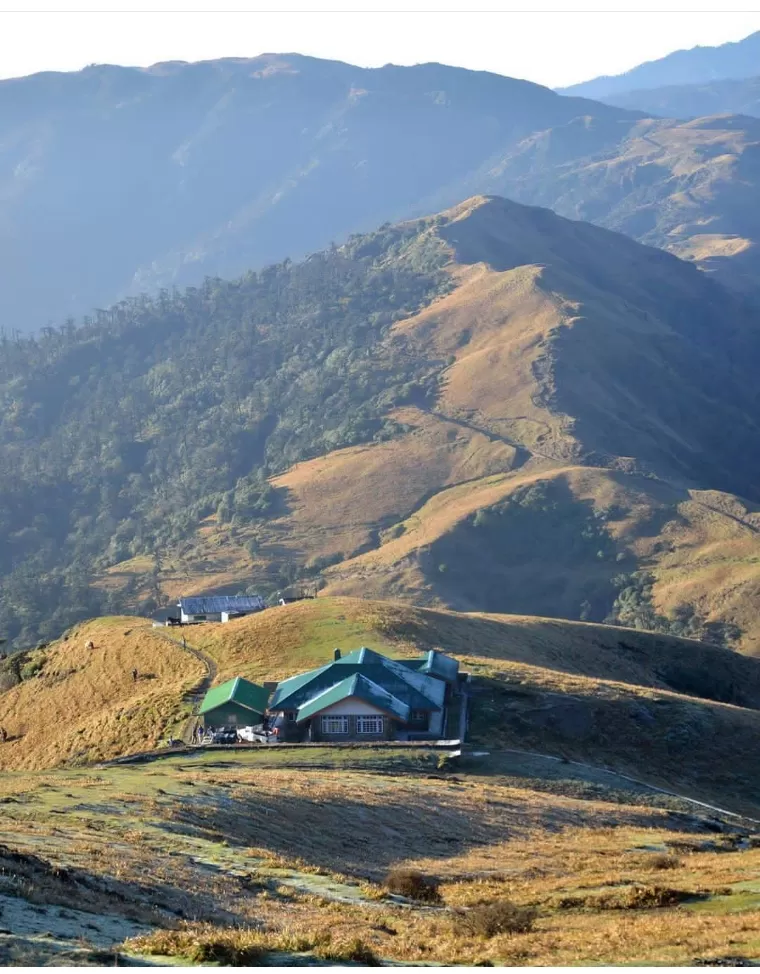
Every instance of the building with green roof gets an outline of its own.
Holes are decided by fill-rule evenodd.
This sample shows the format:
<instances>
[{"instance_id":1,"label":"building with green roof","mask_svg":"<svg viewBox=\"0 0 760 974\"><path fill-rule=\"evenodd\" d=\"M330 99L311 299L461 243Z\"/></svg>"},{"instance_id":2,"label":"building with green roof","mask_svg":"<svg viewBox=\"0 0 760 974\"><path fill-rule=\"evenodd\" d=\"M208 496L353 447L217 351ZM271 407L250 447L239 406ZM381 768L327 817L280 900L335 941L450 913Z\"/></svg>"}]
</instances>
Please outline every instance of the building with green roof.
<instances>
[{"instance_id":1,"label":"building with green roof","mask_svg":"<svg viewBox=\"0 0 760 974\"><path fill-rule=\"evenodd\" d=\"M261 723L266 712L269 694L266 689L241 677L237 677L209 690L206 694L199 709L205 727L249 726Z\"/></svg>"},{"instance_id":2,"label":"building with green roof","mask_svg":"<svg viewBox=\"0 0 760 974\"><path fill-rule=\"evenodd\" d=\"M279 735L286 740L336 741L347 740L368 741L372 740L441 738L445 731L447 705L458 680L459 665L455 659L434 651L414 660L394 660L365 647L344 656L338 648L331 663L287 679L277 685L269 705L269 713L274 716Z\"/></svg>"}]
</instances>

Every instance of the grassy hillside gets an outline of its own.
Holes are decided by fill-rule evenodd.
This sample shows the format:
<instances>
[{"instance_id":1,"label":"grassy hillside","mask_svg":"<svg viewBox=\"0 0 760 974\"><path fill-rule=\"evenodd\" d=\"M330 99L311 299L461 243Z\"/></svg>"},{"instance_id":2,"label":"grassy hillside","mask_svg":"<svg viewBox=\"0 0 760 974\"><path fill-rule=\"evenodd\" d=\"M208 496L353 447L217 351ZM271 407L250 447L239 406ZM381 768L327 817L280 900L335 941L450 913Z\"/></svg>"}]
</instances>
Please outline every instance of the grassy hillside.
<instances>
[{"instance_id":1,"label":"grassy hillside","mask_svg":"<svg viewBox=\"0 0 760 974\"><path fill-rule=\"evenodd\" d=\"M757 375L760 345L753 308L676 257L637 244L626 237L493 197L476 197L433 217L381 229L296 265L287 262L260 273L113 310L98 323L33 342L7 343L0 392L6 410L0 415L0 623L17 647L29 645L88 615L131 609L147 614L181 596L207 590L274 592L295 581L326 584L330 593L399 598L462 609L610 620L757 649L757 484L760 476Z\"/></svg>"},{"instance_id":2,"label":"grassy hillside","mask_svg":"<svg viewBox=\"0 0 760 974\"><path fill-rule=\"evenodd\" d=\"M253 748L235 752L203 751L118 766L91 765L91 761L148 748L185 713L185 694L201 676L193 656L138 618L95 619L41 652L23 656L22 682L0 692L0 723L11 731L11 741L0 745L3 843L0 847L0 962L11 965L152 963L219 964L373 963L494 964L684 963L758 955L757 818L760 812L756 742L760 717L760 662L717 647L625 629L537 618L460 614L387 603L325 598L274 608L230 623L190 627L182 633L215 662L217 682L239 673L258 680L281 677L332 658L333 647L365 644L399 656L436 648L456 654L469 674L470 746L461 758L420 748L376 749ZM389 870L415 869L438 890L431 902L398 901ZM723 813L692 802L715 803Z\"/></svg>"},{"instance_id":3,"label":"grassy hillside","mask_svg":"<svg viewBox=\"0 0 760 974\"><path fill-rule=\"evenodd\" d=\"M185 696L206 674L201 663L151 630L149 621L127 616L99 619L80 625L47 647L9 660L0 676L0 724L8 733L8 741L0 746L0 769L30 769L87 763L153 747L179 725L190 709ZM134 681L132 672L136 667L139 677Z\"/></svg>"},{"instance_id":4,"label":"grassy hillside","mask_svg":"<svg viewBox=\"0 0 760 974\"><path fill-rule=\"evenodd\" d=\"M375 963L523 966L713 962L726 957L758 957L757 835L745 838L752 823L708 820L699 811L606 774L518 758L500 763L483 759L441 771L419 751L400 757L380 750L339 769L300 750L280 766L260 750L236 757L201 754L130 767L5 776L0 786L5 843L0 849L0 894L6 926L0 934L0 960L17 965L219 964L223 966ZM433 904L393 900L384 882L388 869L414 867L439 888ZM527 920L520 932L498 925L514 914Z\"/></svg>"},{"instance_id":5,"label":"grassy hillside","mask_svg":"<svg viewBox=\"0 0 760 974\"><path fill-rule=\"evenodd\" d=\"M448 270L455 287L416 314L395 324L389 337L425 360L443 362L436 399L430 405L396 408L387 414L400 431L391 440L339 450L297 465L272 481L284 506L249 534L243 524L230 533L218 519L207 520L192 545L166 561L165 586L171 595L252 578L258 585L269 583L271 566L280 563L307 580L321 574L329 593L407 599L465 610L529 613L601 621L612 619L759 651L760 630L754 609L760 582L757 507L729 492L754 496L754 473L748 478L757 439L754 376L738 377L737 360L756 361L753 316L737 303L729 325L724 294L685 265L614 236L503 201L477 199L450 212L434 231L454 253ZM126 563L110 569L109 586L131 567ZM245 559L247 538L252 536L252 562Z\"/></svg>"},{"instance_id":6,"label":"grassy hillside","mask_svg":"<svg viewBox=\"0 0 760 974\"><path fill-rule=\"evenodd\" d=\"M691 641L612 627L519 616L469 615L345 598L321 598L267 611L226 624L210 624L185 631L189 643L215 661L215 683L240 675L258 682L281 679L332 659L334 646L349 650L364 645L395 655L416 655L434 647L458 656L463 669L473 674L470 742L483 747L527 749L610 768L689 796L754 815L760 806L753 765L760 706L760 663L739 654ZM26 662L25 680L0 694L0 721L11 739L0 747L0 766L5 770L26 770L84 763L148 749L177 730L189 711L187 694L205 675L200 663L180 646L136 620L108 619L90 623ZM135 665L141 675L135 684L130 673ZM84 649L88 638L95 642L95 650Z\"/></svg>"},{"instance_id":7,"label":"grassy hillside","mask_svg":"<svg viewBox=\"0 0 760 974\"><path fill-rule=\"evenodd\" d=\"M97 315L94 309L161 288L201 284L206 276L233 276L291 256L293 260L376 225L440 210L476 193L500 194L615 229L704 263L733 282L758 286L756 128L750 119L706 120L691 126L642 120L642 113L561 95L529 82L435 64L371 69L289 54L188 64L175 61L145 69L98 65L67 74L53 72L0 82L0 139L7 149L0 159L0 177L8 188L0 208L0 244L7 255L0 298L0 317L11 331L58 325L69 315Z\"/></svg>"}]
</instances>

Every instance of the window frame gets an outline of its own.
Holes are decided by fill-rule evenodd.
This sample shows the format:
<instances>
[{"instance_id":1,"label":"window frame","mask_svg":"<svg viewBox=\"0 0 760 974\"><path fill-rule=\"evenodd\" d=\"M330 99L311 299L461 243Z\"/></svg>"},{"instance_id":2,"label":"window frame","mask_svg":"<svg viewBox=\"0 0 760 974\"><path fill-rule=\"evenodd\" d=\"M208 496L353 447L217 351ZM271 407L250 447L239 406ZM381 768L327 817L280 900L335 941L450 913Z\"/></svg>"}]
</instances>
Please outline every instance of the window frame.
<instances>
[{"instance_id":1,"label":"window frame","mask_svg":"<svg viewBox=\"0 0 760 974\"><path fill-rule=\"evenodd\" d=\"M379 714L363 714L357 716L357 734L365 735L376 734L383 734L385 729L385 719L383 715ZM364 729L363 724L371 722L374 724L373 729Z\"/></svg>"},{"instance_id":2,"label":"window frame","mask_svg":"<svg viewBox=\"0 0 760 974\"><path fill-rule=\"evenodd\" d=\"M326 735L333 736L348 735L349 731L349 723L348 716L344 715L322 715L320 726L321 732ZM332 729L332 725L340 722L341 730Z\"/></svg>"},{"instance_id":3,"label":"window frame","mask_svg":"<svg viewBox=\"0 0 760 974\"><path fill-rule=\"evenodd\" d=\"M421 723L429 721L429 716L428 711L422 710L414 710L410 710L409 721L413 723Z\"/></svg>"}]
</instances>

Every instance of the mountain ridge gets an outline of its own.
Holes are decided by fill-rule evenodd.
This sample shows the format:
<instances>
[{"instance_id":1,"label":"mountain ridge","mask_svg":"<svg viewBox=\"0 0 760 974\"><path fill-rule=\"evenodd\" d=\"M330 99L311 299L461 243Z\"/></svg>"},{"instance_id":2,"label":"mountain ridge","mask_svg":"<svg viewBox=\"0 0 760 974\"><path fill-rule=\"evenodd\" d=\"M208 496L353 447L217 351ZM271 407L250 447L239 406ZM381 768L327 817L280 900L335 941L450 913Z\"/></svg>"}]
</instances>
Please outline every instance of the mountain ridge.
<instances>
[{"instance_id":1,"label":"mountain ridge","mask_svg":"<svg viewBox=\"0 0 760 974\"><path fill-rule=\"evenodd\" d=\"M288 257L299 259L355 232L441 210L479 192L502 195L602 225L685 256L739 287L759 288L756 143L752 121L734 119L688 124L647 120L644 113L560 95L530 82L435 64L367 69L300 56L270 56L138 69L96 66L75 74L48 74L0 82L0 252L5 254L0 295L0 324L9 333L39 328L139 294L177 286L200 286L205 276L231 277ZM45 267L44 288L39 284L39 267Z\"/></svg>"},{"instance_id":2,"label":"mountain ridge","mask_svg":"<svg viewBox=\"0 0 760 974\"><path fill-rule=\"evenodd\" d=\"M731 79L687 85L675 85L649 89L634 90L611 95L607 101L620 107L639 110L660 117L694 118L721 114L742 115L760 118L760 77L736 80Z\"/></svg>"},{"instance_id":3,"label":"mountain ridge","mask_svg":"<svg viewBox=\"0 0 760 974\"><path fill-rule=\"evenodd\" d=\"M585 97L602 98L614 94L635 89L656 88L668 84L701 83L725 78L729 79L747 77L754 74L760 52L760 30L741 39L714 46L698 45L690 49L677 50L657 59L646 62L618 75L602 76L577 84L558 89L561 93L574 95L583 93Z\"/></svg>"},{"instance_id":4,"label":"mountain ridge","mask_svg":"<svg viewBox=\"0 0 760 974\"><path fill-rule=\"evenodd\" d=\"M758 444L756 372L760 351L755 308L682 260L609 231L495 197L480 196L422 220L384 227L296 264L284 262L243 278L115 307L81 329L57 331L36 342L5 342L0 358L2 534L1 623L18 645L53 635L79 617L129 608L147 613L177 596L205 590L276 589L295 581L320 579L333 594L370 594L473 610L618 620L758 649L759 632L751 609L758 585L756 524ZM481 558L474 557L474 542L482 525L490 524ZM683 581L697 561L693 585Z\"/></svg>"}]
</instances>

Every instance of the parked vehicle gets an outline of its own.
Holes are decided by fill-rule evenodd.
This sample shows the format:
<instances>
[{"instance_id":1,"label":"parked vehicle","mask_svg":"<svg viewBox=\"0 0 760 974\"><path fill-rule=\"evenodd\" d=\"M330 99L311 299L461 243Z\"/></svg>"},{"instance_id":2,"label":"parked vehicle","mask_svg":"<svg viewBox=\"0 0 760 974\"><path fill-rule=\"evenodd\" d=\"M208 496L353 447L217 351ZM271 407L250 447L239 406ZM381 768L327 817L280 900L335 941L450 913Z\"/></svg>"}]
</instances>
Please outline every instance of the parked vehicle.
<instances>
[{"instance_id":1,"label":"parked vehicle","mask_svg":"<svg viewBox=\"0 0 760 974\"><path fill-rule=\"evenodd\" d=\"M238 732L236 728L231 727L215 728L211 733L211 743L218 744L234 744L238 742Z\"/></svg>"}]
</instances>

